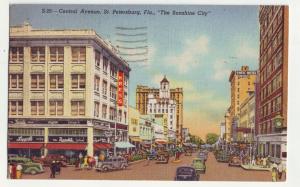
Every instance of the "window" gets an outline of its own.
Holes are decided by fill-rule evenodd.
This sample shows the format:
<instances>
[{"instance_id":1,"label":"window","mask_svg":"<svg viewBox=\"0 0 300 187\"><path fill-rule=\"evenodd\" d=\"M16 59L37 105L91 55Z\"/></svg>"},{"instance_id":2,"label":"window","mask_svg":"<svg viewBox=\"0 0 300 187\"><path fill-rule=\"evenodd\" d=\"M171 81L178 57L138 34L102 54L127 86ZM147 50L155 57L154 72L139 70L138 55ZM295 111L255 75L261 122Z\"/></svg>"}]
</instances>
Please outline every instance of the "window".
<instances>
[{"instance_id":1,"label":"window","mask_svg":"<svg viewBox=\"0 0 300 187\"><path fill-rule=\"evenodd\" d=\"M23 101L9 101L8 106L9 104L8 109L9 116L10 115L23 115Z\"/></svg>"},{"instance_id":2,"label":"window","mask_svg":"<svg viewBox=\"0 0 300 187\"><path fill-rule=\"evenodd\" d=\"M116 118L116 109L111 107L109 111L109 119L111 120L115 120Z\"/></svg>"},{"instance_id":3,"label":"window","mask_svg":"<svg viewBox=\"0 0 300 187\"><path fill-rule=\"evenodd\" d=\"M104 74L107 74L108 64L108 59L105 57L103 57L103 70Z\"/></svg>"},{"instance_id":4,"label":"window","mask_svg":"<svg viewBox=\"0 0 300 187\"><path fill-rule=\"evenodd\" d=\"M117 78L117 67L112 63L110 63L110 76L114 78Z\"/></svg>"},{"instance_id":5,"label":"window","mask_svg":"<svg viewBox=\"0 0 300 187\"><path fill-rule=\"evenodd\" d=\"M9 53L10 64L11 63L23 63L24 61L24 54L23 47L11 47Z\"/></svg>"},{"instance_id":6,"label":"window","mask_svg":"<svg viewBox=\"0 0 300 187\"><path fill-rule=\"evenodd\" d=\"M136 132L136 127L133 127L133 132Z\"/></svg>"},{"instance_id":7,"label":"window","mask_svg":"<svg viewBox=\"0 0 300 187\"><path fill-rule=\"evenodd\" d=\"M85 115L85 102L83 101L71 101L71 115L76 116L81 116Z\"/></svg>"},{"instance_id":8,"label":"window","mask_svg":"<svg viewBox=\"0 0 300 187\"><path fill-rule=\"evenodd\" d=\"M124 106L127 107L127 92L124 92Z\"/></svg>"},{"instance_id":9,"label":"window","mask_svg":"<svg viewBox=\"0 0 300 187\"><path fill-rule=\"evenodd\" d=\"M56 116L59 115L63 115L63 101L50 101L49 103L50 107L49 111L50 115Z\"/></svg>"},{"instance_id":10,"label":"window","mask_svg":"<svg viewBox=\"0 0 300 187\"><path fill-rule=\"evenodd\" d=\"M116 100L116 92L117 90L115 86L111 85L110 88L110 98L114 100Z\"/></svg>"},{"instance_id":11,"label":"window","mask_svg":"<svg viewBox=\"0 0 300 187\"><path fill-rule=\"evenodd\" d=\"M22 89L23 87L23 74L10 74L9 77L9 81L8 79L9 83L8 84L10 89Z\"/></svg>"},{"instance_id":12,"label":"window","mask_svg":"<svg viewBox=\"0 0 300 187\"><path fill-rule=\"evenodd\" d=\"M102 89L102 93L103 97L107 98L107 82L105 81L103 81Z\"/></svg>"},{"instance_id":13,"label":"window","mask_svg":"<svg viewBox=\"0 0 300 187\"><path fill-rule=\"evenodd\" d=\"M94 79L94 90L99 92L100 82L100 78L97 76L95 76Z\"/></svg>"},{"instance_id":14,"label":"window","mask_svg":"<svg viewBox=\"0 0 300 187\"><path fill-rule=\"evenodd\" d=\"M277 143L276 148L276 158L280 158L281 152L281 145L278 145Z\"/></svg>"},{"instance_id":15,"label":"window","mask_svg":"<svg viewBox=\"0 0 300 187\"><path fill-rule=\"evenodd\" d=\"M63 74L50 74L50 89L63 89L64 83Z\"/></svg>"},{"instance_id":16,"label":"window","mask_svg":"<svg viewBox=\"0 0 300 187\"><path fill-rule=\"evenodd\" d=\"M72 62L75 63L85 63L86 61L86 48L84 47L72 47Z\"/></svg>"},{"instance_id":17,"label":"window","mask_svg":"<svg viewBox=\"0 0 300 187\"><path fill-rule=\"evenodd\" d=\"M72 83L72 89L84 89L85 87L85 74L73 74L71 75Z\"/></svg>"},{"instance_id":18,"label":"window","mask_svg":"<svg viewBox=\"0 0 300 187\"><path fill-rule=\"evenodd\" d=\"M127 123L127 112L124 111L124 122Z\"/></svg>"},{"instance_id":19,"label":"window","mask_svg":"<svg viewBox=\"0 0 300 187\"><path fill-rule=\"evenodd\" d=\"M45 113L45 106L44 101L31 101L31 115L44 115Z\"/></svg>"},{"instance_id":20,"label":"window","mask_svg":"<svg viewBox=\"0 0 300 187\"><path fill-rule=\"evenodd\" d=\"M100 106L99 102L94 102L94 115L95 117L99 117L99 104Z\"/></svg>"},{"instance_id":21,"label":"window","mask_svg":"<svg viewBox=\"0 0 300 187\"><path fill-rule=\"evenodd\" d=\"M100 68L100 56L101 58L100 52L95 50L95 66L99 68Z\"/></svg>"},{"instance_id":22,"label":"window","mask_svg":"<svg viewBox=\"0 0 300 187\"><path fill-rule=\"evenodd\" d=\"M107 105L103 104L102 107L102 118L105 119L107 118Z\"/></svg>"},{"instance_id":23,"label":"window","mask_svg":"<svg viewBox=\"0 0 300 187\"><path fill-rule=\"evenodd\" d=\"M120 109L118 112L118 122L121 122L122 120L122 111Z\"/></svg>"},{"instance_id":24,"label":"window","mask_svg":"<svg viewBox=\"0 0 300 187\"><path fill-rule=\"evenodd\" d=\"M31 88L34 89L44 89L45 87L45 75L43 74L31 74Z\"/></svg>"},{"instance_id":25,"label":"window","mask_svg":"<svg viewBox=\"0 0 300 187\"><path fill-rule=\"evenodd\" d=\"M50 47L50 62L64 62L64 48L62 47Z\"/></svg>"},{"instance_id":26,"label":"window","mask_svg":"<svg viewBox=\"0 0 300 187\"><path fill-rule=\"evenodd\" d=\"M125 76L124 81L124 86L127 87L128 85L128 78L129 77Z\"/></svg>"},{"instance_id":27,"label":"window","mask_svg":"<svg viewBox=\"0 0 300 187\"><path fill-rule=\"evenodd\" d=\"M45 47L31 47L31 61L33 62L40 63L40 62L44 63L45 61Z\"/></svg>"}]
</instances>

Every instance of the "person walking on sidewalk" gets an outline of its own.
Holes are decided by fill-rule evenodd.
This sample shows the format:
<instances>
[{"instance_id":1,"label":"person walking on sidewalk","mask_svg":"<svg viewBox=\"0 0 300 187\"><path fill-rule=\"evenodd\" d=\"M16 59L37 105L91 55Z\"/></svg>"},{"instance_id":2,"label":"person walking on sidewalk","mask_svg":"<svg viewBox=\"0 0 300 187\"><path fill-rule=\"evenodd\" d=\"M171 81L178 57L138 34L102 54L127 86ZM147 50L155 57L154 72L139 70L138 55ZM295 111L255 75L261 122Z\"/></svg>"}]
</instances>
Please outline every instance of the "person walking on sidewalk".
<instances>
[{"instance_id":1,"label":"person walking on sidewalk","mask_svg":"<svg viewBox=\"0 0 300 187\"><path fill-rule=\"evenodd\" d=\"M272 181L275 182L277 181L277 169L276 168L272 168L272 174L271 172L272 177Z\"/></svg>"},{"instance_id":2,"label":"person walking on sidewalk","mask_svg":"<svg viewBox=\"0 0 300 187\"><path fill-rule=\"evenodd\" d=\"M281 180L283 171L283 165L281 161L280 162L278 166L278 180Z\"/></svg>"},{"instance_id":3,"label":"person walking on sidewalk","mask_svg":"<svg viewBox=\"0 0 300 187\"><path fill-rule=\"evenodd\" d=\"M55 178L56 168L56 164L54 160L53 160L50 166L50 178Z\"/></svg>"},{"instance_id":4,"label":"person walking on sidewalk","mask_svg":"<svg viewBox=\"0 0 300 187\"><path fill-rule=\"evenodd\" d=\"M16 171L16 177L17 179L21 179L22 175L22 170L23 168L21 164L17 164Z\"/></svg>"}]
</instances>

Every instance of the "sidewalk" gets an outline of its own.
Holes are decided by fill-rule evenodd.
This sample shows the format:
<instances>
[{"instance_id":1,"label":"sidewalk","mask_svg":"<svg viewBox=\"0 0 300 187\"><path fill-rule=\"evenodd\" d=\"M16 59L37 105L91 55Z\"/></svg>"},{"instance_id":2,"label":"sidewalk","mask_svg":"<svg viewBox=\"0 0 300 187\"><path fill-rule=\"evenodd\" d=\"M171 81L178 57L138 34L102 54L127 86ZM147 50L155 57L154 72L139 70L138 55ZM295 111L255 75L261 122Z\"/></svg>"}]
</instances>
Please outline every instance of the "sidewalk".
<instances>
[{"instance_id":1,"label":"sidewalk","mask_svg":"<svg viewBox=\"0 0 300 187\"><path fill-rule=\"evenodd\" d=\"M255 165L251 165L247 164L247 165L242 164L241 167L246 170L250 170L263 171L271 171L271 168L269 167L266 168L261 166Z\"/></svg>"}]
</instances>

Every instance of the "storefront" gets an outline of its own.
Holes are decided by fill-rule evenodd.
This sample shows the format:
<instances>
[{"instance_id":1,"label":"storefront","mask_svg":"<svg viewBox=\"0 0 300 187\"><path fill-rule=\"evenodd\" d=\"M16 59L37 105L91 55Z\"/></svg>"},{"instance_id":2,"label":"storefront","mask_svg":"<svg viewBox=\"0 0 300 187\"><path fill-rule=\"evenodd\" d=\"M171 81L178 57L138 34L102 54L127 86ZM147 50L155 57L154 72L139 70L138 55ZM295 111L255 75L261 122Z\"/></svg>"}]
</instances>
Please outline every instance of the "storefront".
<instances>
[{"instance_id":1,"label":"storefront","mask_svg":"<svg viewBox=\"0 0 300 187\"><path fill-rule=\"evenodd\" d=\"M9 128L8 131L8 146L7 144L8 150L8 154L14 154L22 156L30 157L35 156L39 156L43 155L44 147L44 129L40 128L41 129L27 128Z\"/></svg>"}]
</instances>

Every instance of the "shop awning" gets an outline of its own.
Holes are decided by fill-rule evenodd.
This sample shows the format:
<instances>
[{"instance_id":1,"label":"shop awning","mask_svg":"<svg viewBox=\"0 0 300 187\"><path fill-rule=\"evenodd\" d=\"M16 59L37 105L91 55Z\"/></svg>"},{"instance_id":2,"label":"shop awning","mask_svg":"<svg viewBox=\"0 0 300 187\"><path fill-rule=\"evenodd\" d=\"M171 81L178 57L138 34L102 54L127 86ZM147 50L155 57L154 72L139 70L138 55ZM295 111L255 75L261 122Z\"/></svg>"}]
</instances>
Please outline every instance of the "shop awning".
<instances>
[{"instance_id":1,"label":"shop awning","mask_svg":"<svg viewBox=\"0 0 300 187\"><path fill-rule=\"evenodd\" d=\"M188 146L188 147L193 145L191 144L193 143L183 143L183 146Z\"/></svg>"},{"instance_id":2,"label":"shop awning","mask_svg":"<svg viewBox=\"0 0 300 187\"><path fill-rule=\"evenodd\" d=\"M117 148L131 148L136 147L134 145L128 142L116 142L115 145Z\"/></svg>"},{"instance_id":3,"label":"shop awning","mask_svg":"<svg viewBox=\"0 0 300 187\"><path fill-rule=\"evenodd\" d=\"M112 145L108 143L94 143L94 149L99 149L97 150L102 149L108 149L112 148Z\"/></svg>"},{"instance_id":4,"label":"shop awning","mask_svg":"<svg viewBox=\"0 0 300 187\"><path fill-rule=\"evenodd\" d=\"M8 143L8 148L17 149L41 149L41 148L43 145L43 143Z\"/></svg>"},{"instance_id":5,"label":"shop awning","mask_svg":"<svg viewBox=\"0 0 300 187\"><path fill-rule=\"evenodd\" d=\"M159 139L155 140L155 143L160 144L167 144L168 142L166 140L162 139Z\"/></svg>"},{"instance_id":6,"label":"shop awning","mask_svg":"<svg viewBox=\"0 0 300 187\"><path fill-rule=\"evenodd\" d=\"M46 146L47 149L54 150L85 150L87 145L88 144L78 143L48 143Z\"/></svg>"}]
</instances>

